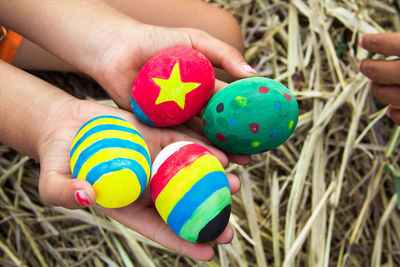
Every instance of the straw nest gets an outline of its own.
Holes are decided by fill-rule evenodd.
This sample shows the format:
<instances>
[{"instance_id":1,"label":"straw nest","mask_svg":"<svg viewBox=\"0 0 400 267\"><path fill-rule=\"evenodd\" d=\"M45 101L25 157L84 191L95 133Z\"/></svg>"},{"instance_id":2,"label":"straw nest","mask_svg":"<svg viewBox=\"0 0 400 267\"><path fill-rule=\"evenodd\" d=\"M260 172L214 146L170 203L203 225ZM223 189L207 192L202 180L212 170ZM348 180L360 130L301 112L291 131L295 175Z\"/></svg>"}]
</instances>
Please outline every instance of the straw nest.
<instances>
[{"instance_id":1,"label":"straw nest","mask_svg":"<svg viewBox=\"0 0 400 267\"><path fill-rule=\"evenodd\" d=\"M400 266L400 217L397 210L396 185L399 157L398 139L400 131L385 115L385 108L373 99L367 89L368 80L357 71L357 63L368 54L357 46L358 37L365 32L399 31L398 16L399 1L348 0L336 1L323 0L293 1L263 0L216 0L210 1L232 13L241 22L246 48L245 57L262 75L272 78L287 85L297 98L300 109L299 125L291 139L273 151L254 156L252 163L246 166L230 165L228 171L235 173L242 179L241 192L233 196L233 210L230 223L236 234L231 244L215 246L216 258L208 263L200 263L167 250L114 222L95 210L67 210L62 208L43 206L38 196L37 185L39 173L38 163L0 144L0 203L1 207L0 266L26 265L33 266L191 266L195 265L216 266ZM98 99L100 90L93 82L74 75L62 73L38 73L42 78L80 97L88 95Z\"/></svg>"}]
</instances>

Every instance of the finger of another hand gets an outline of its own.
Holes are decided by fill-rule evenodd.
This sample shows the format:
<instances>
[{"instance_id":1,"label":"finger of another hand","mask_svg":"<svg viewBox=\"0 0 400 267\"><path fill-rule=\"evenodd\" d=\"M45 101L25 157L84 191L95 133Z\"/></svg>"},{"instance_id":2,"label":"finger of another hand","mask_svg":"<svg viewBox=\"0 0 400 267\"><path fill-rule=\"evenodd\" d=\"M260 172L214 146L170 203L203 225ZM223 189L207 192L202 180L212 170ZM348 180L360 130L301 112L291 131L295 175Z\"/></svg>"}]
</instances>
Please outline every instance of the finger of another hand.
<instances>
[{"instance_id":1,"label":"finger of another hand","mask_svg":"<svg viewBox=\"0 0 400 267\"><path fill-rule=\"evenodd\" d=\"M41 174L39 181L39 190L40 196L43 202L48 205L56 206L60 206L71 209L76 209L91 205L95 203L96 196L92 186L88 182L84 180L76 179L72 179L72 177L54 172L49 173Z\"/></svg>"},{"instance_id":2,"label":"finger of another hand","mask_svg":"<svg viewBox=\"0 0 400 267\"><path fill-rule=\"evenodd\" d=\"M391 33L366 34L361 37L360 42L360 46L368 51L384 55L395 55L400 56L400 33Z\"/></svg>"},{"instance_id":3,"label":"finger of another hand","mask_svg":"<svg viewBox=\"0 0 400 267\"><path fill-rule=\"evenodd\" d=\"M380 103L385 104L389 104L397 106L400 106L400 85L389 85L373 82L372 81L370 86L374 96Z\"/></svg>"},{"instance_id":4,"label":"finger of another hand","mask_svg":"<svg viewBox=\"0 0 400 267\"><path fill-rule=\"evenodd\" d=\"M387 60L379 60L365 59L360 62L359 67L360 71L366 76L370 79L376 82L383 84L400 84L400 60L394 60L391 61Z\"/></svg>"}]
</instances>

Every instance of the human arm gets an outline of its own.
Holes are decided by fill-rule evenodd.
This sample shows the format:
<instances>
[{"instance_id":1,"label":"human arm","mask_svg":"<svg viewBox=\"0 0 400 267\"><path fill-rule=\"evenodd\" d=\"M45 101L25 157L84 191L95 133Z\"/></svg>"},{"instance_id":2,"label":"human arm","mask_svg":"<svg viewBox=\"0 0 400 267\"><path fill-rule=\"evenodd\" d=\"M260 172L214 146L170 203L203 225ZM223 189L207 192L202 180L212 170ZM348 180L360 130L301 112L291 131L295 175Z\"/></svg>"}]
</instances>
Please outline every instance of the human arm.
<instances>
[{"instance_id":1,"label":"human arm","mask_svg":"<svg viewBox=\"0 0 400 267\"><path fill-rule=\"evenodd\" d=\"M214 66L224 68L234 76L239 77L251 76L255 74L236 49L214 38L202 31L186 28L167 28L148 25L140 23L112 8L103 1L91 0L62 0L58 1L44 0L33 0L29 1L0 1L0 16L6 25L20 33L99 82L119 106L129 111L129 92L134 79L141 66L153 55L163 49L177 45L190 46L203 52L212 62Z\"/></svg>"},{"instance_id":2,"label":"human arm","mask_svg":"<svg viewBox=\"0 0 400 267\"><path fill-rule=\"evenodd\" d=\"M95 194L90 184L83 180L72 179L69 164L69 150L74 136L82 124L89 119L99 115L112 115L121 117L127 120L138 128L148 145L153 160L160 150L172 142L184 140L191 141L196 141L187 135L170 129L159 129L146 126L137 121L132 113L92 102L76 99L63 91L31 75L0 61L0 121L0 142L9 146L40 161L39 192L44 204L61 206L69 208L79 208L83 207L76 198L76 191L85 192L91 204L95 203ZM161 219L154 207L149 192L145 191L143 195L131 205L118 209L107 209L94 205L112 218L126 225L137 232L172 250L195 259L208 260L215 254L209 244L194 244L184 240L171 231ZM215 243L228 243L232 238L232 230L228 227ZM232 193L239 190L240 184L238 178L229 174L228 177ZM208 147L220 160L224 166L228 163L227 157L220 151L212 147Z\"/></svg>"}]
</instances>

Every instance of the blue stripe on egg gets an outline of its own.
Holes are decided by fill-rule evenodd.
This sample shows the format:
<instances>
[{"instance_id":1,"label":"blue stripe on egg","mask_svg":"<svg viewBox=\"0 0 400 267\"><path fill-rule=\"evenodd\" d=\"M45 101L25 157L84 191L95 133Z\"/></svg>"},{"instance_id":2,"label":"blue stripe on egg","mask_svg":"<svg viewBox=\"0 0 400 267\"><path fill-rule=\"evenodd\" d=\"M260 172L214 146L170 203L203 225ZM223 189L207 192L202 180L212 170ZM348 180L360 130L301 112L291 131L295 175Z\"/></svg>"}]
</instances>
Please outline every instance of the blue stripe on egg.
<instances>
[{"instance_id":1,"label":"blue stripe on egg","mask_svg":"<svg viewBox=\"0 0 400 267\"><path fill-rule=\"evenodd\" d=\"M143 111L140 107L134 100L132 96L130 98L131 102L131 106L134 113L141 121L149 125L154 127L155 125L150 119Z\"/></svg>"},{"instance_id":2,"label":"blue stripe on egg","mask_svg":"<svg viewBox=\"0 0 400 267\"><path fill-rule=\"evenodd\" d=\"M94 121L101 119L118 119L116 120L127 121L119 117L110 115L102 115L91 119L82 125L76 134L77 136L81 130L86 126Z\"/></svg>"},{"instance_id":3,"label":"blue stripe on egg","mask_svg":"<svg viewBox=\"0 0 400 267\"><path fill-rule=\"evenodd\" d=\"M92 156L97 152L102 149L113 148L124 148L134 150L138 152L144 156L149 164L151 164L150 156L147 151L144 147L134 142L127 140L116 138L106 138L95 142L87 148L80 153L75 165L73 169L73 177L77 177L84 163Z\"/></svg>"},{"instance_id":4,"label":"blue stripe on egg","mask_svg":"<svg viewBox=\"0 0 400 267\"><path fill-rule=\"evenodd\" d=\"M222 188L226 187L230 188L224 172L220 171L216 171L207 174L195 184L191 188L177 203L172 210L168 217L167 223L175 233L179 233L186 221L190 219L197 207L198 207L208 199L213 193Z\"/></svg>"},{"instance_id":5,"label":"blue stripe on egg","mask_svg":"<svg viewBox=\"0 0 400 267\"><path fill-rule=\"evenodd\" d=\"M123 126L111 124L103 124L94 127L89 130L84 134L82 136L75 144L71 150L71 156L72 156L80 144L84 141L90 136L97 133L107 130L116 130L118 131L131 133L139 136L142 137L140 133L136 130L135 129Z\"/></svg>"},{"instance_id":6,"label":"blue stripe on egg","mask_svg":"<svg viewBox=\"0 0 400 267\"><path fill-rule=\"evenodd\" d=\"M142 194L147 184L147 176L145 171L142 165L141 165L136 161L132 159L122 158L118 158L100 163L95 166L88 172L86 180L93 185L97 180L101 178L102 175L123 169L128 169L135 173L138 179L141 186L141 190L140 194Z\"/></svg>"}]
</instances>

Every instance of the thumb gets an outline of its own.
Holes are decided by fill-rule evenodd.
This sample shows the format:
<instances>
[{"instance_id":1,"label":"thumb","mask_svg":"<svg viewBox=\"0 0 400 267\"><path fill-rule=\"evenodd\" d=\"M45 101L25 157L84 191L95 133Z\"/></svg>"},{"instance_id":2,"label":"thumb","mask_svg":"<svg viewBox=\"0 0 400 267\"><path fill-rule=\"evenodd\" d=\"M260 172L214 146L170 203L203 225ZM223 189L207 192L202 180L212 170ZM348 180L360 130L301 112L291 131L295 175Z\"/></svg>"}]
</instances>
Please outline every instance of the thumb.
<instances>
[{"instance_id":1,"label":"thumb","mask_svg":"<svg viewBox=\"0 0 400 267\"><path fill-rule=\"evenodd\" d=\"M95 193L91 185L87 181L78 179L74 179L70 176L54 172L43 174L40 175L39 184L39 193L42 200L45 204L55 206L61 206L70 209L76 209L81 208L92 205L94 203L96 198Z\"/></svg>"}]
</instances>

